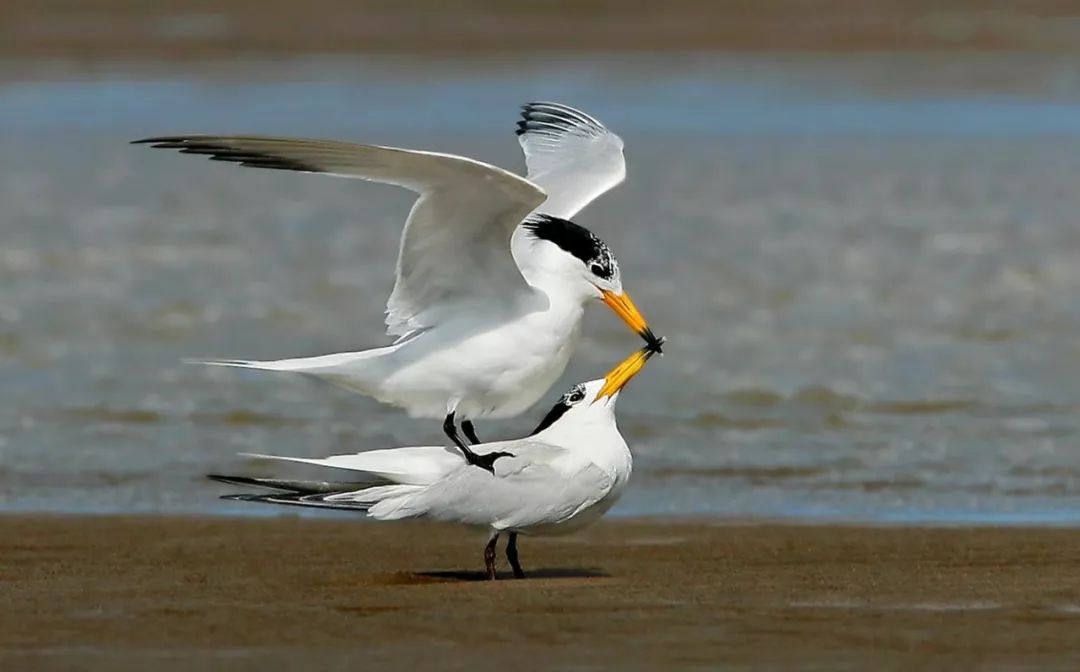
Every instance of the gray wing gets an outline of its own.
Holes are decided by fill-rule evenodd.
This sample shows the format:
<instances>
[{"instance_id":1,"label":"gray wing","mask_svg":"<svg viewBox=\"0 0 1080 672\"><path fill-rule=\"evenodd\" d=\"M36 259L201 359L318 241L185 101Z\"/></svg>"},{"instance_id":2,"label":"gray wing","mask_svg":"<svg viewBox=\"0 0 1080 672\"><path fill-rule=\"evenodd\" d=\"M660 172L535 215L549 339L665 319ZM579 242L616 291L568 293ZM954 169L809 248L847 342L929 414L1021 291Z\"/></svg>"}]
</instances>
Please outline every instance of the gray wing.
<instances>
[{"instance_id":1,"label":"gray wing","mask_svg":"<svg viewBox=\"0 0 1080 672\"><path fill-rule=\"evenodd\" d=\"M450 314L467 306L507 300L527 287L510 253L510 240L515 227L546 198L544 192L529 181L497 167L460 156L333 141L251 136L170 136L137 141L157 148L174 149L244 166L325 174L403 186L419 194L406 223L399 249L395 285L387 304L387 332L398 337L419 328L434 326Z\"/></svg>"},{"instance_id":2,"label":"gray wing","mask_svg":"<svg viewBox=\"0 0 1080 672\"><path fill-rule=\"evenodd\" d=\"M568 106L547 102L533 102L523 106L516 133L525 155L528 180L539 186L548 194L548 199L536 211L569 220L599 196L621 183L625 178L626 171L622 140L592 116Z\"/></svg>"},{"instance_id":3,"label":"gray wing","mask_svg":"<svg viewBox=\"0 0 1080 672\"><path fill-rule=\"evenodd\" d=\"M495 474L470 466L465 466L420 491L392 503L394 518L425 516L432 519L477 525L493 525L501 530L564 522L604 498L611 490L614 483L611 477L586 459L556 446L530 441L509 441L484 445L486 449L512 452L515 457L502 457L495 461ZM377 517L382 513L374 507L371 513Z\"/></svg>"}]
</instances>

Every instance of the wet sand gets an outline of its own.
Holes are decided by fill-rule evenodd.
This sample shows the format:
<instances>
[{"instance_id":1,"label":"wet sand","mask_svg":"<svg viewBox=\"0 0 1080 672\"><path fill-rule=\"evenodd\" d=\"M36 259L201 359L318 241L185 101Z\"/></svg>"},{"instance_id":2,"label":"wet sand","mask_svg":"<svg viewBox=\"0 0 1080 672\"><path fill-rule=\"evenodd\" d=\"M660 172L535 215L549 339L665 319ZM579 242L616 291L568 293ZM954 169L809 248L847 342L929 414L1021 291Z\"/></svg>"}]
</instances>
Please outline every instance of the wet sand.
<instances>
[{"instance_id":1,"label":"wet sand","mask_svg":"<svg viewBox=\"0 0 1080 672\"><path fill-rule=\"evenodd\" d=\"M377 524L287 517L274 519L5 516L0 519L0 577L6 608L0 610L0 668L7 669L367 669L433 666L448 669L596 668L799 667L870 669L963 668L1032 665L1073 669L1080 658L1080 531L1058 529L952 528L872 528L837 526L726 525L691 522L605 522L578 535L557 539L524 539L521 549L528 580L478 581L483 537L457 528L422 524Z\"/></svg>"},{"instance_id":2,"label":"wet sand","mask_svg":"<svg viewBox=\"0 0 1080 672\"><path fill-rule=\"evenodd\" d=\"M532 3L465 0L451 3L438 0L391 3L368 0L312 0L302 3L254 3L232 0L210 3L179 3L172 0L121 0L75 6L67 0L11 0L0 3L0 58L57 58L83 61L213 59L250 55L377 53L469 53L679 51L815 51L844 52L928 50L1001 50L1075 52L1080 42L1074 7L1051 0L1020 3L996 1L939 3L915 3L904 0L819 0L807 2L706 2L702 0L677 0L670 2L614 2L610 0Z\"/></svg>"}]
</instances>

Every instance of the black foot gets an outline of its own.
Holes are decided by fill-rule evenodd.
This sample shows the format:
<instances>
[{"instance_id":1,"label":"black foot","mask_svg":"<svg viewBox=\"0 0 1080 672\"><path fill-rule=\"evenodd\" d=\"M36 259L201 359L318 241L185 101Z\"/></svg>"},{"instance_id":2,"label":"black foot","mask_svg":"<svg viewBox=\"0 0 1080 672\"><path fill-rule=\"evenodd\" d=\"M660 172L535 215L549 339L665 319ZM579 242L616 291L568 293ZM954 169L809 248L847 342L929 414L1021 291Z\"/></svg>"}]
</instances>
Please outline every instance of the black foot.
<instances>
[{"instance_id":1,"label":"black foot","mask_svg":"<svg viewBox=\"0 0 1080 672\"><path fill-rule=\"evenodd\" d=\"M519 562L517 548L517 533L510 533L508 543L506 549L506 555L513 571L514 577L518 579L522 579L526 576Z\"/></svg>"},{"instance_id":2,"label":"black foot","mask_svg":"<svg viewBox=\"0 0 1080 672\"><path fill-rule=\"evenodd\" d=\"M488 580L496 580L495 559L496 561L496 545L499 535L495 534L490 540L486 546L484 552L484 558L487 575Z\"/></svg>"},{"instance_id":3,"label":"black foot","mask_svg":"<svg viewBox=\"0 0 1080 672\"><path fill-rule=\"evenodd\" d=\"M513 457L513 454L501 451L480 455L472 451L459 437L454 422L454 413L450 412L445 418L443 428L445 433L461 451L468 464L482 468L494 474L494 461L501 457Z\"/></svg>"},{"instance_id":4,"label":"black foot","mask_svg":"<svg viewBox=\"0 0 1080 672\"><path fill-rule=\"evenodd\" d=\"M467 462L471 465L485 469L494 474L494 463L498 458L505 457L515 457L512 453L501 451L480 455L470 451L465 457Z\"/></svg>"}]
</instances>

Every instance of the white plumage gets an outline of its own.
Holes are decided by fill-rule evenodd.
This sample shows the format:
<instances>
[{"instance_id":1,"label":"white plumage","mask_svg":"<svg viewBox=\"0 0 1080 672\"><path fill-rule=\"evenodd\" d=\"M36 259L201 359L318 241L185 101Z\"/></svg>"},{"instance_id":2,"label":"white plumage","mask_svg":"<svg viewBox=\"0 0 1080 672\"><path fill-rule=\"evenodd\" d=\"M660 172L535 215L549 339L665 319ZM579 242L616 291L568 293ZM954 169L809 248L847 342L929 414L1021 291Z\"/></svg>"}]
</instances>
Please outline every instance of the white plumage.
<instances>
[{"instance_id":1,"label":"white plumage","mask_svg":"<svg viewBox=\"0 0 1080 672\"><path fill-rule=\"evenodd\" d=\"M521 439L478 444L471 447L479 456L504 455L493 460L491 472L471 465L457 450L436 446L399 448L320 458L304 458L255 455L262 458L315 465L361 473L361 484L293 481L223 476L210 477L231 484L266 486L280 491L264 495L230 495L232 499L325 508L359 510L378 520L421 518L459 523L488 529L491 535L485 557L489 576L494 577L494 545L499 533L510 532L511 560L516 575L522 575L516 557L516 534L559 534L573 531L599 518L616 502L626 486L632 471L632 456L616 425L615 406L619 391L644 365L654 351L647 347L623 361L603 378L574 386L554 406L536 432ZM371 484L371 477L381 479L380 484Z\"/></svg>"},{"instance_id":2,"label":"white plumage","mask_svg":"<svg viewBox=\"0 0 1080 672\"><path fill-rule=\"evenodd\" d=\"M625 177L622 141L595 119L575 109L547 102L524 105L518 132L528 168L528 179L472 159L444 154L332 141L245 136L179 136L152 138L138 142L255 167L317 173L382 182L408 188L419 195L407 219L400 244L395 284L386 306L387 333L398 339L390 346L363 351L269 361L217 360L207 364L315 375L343 387L401 407L416 417L446 417L447 434L460 445L453 422L487 416L506 417L521 413L538 400L562 373L577 342L584 305L600 298L655 348L659 342L623 288L618 265L605 243L567 219Z\"/></svg>"},{"instance_id":3,"label":"white plumage","mask_svg":"<svg viewBox=\"0 0 1080 672\"><path fill-rule=\"evenodd\" d=\"M610 131L592 116L563 105L539 102L523 106L522 117L518 123L518 138L526 158L527 179L544 190L548 197L538 212L570 220L596 198L625 180L626 171L622 139Z\"/></svg>"}]
</instances>

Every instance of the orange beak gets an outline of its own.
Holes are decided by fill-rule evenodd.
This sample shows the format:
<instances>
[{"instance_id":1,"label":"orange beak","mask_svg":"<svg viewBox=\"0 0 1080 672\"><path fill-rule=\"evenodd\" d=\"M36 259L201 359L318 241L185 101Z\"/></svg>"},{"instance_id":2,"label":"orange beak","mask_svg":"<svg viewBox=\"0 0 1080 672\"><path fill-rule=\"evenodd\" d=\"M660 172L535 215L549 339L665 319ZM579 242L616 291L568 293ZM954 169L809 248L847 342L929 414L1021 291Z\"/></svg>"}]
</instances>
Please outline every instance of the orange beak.
<instances>
[{"instance_id":1,"label":"orange beak","mask_svg":"<svg viewBox=\"0 0 1080 672\"><path fill-rule=\"evenodd\" d=\"M663 344L663 339L659 339L657 347L648 345L634 353L615 367L606 375L604 384L597 395L596 400L611 396L618 392L639 372L643 369L650 357L659 352L658 346Z\"/></svg>"},{"instance_id":2,"label":"orange beak","mask_svg":"<svg viewBox=\"0 0 1080 672\"><path fill-rule=\"evenodd\" d=\"M643 316L627 293L617 294L608 290L602 290L602 301L617 314L631 329L645 340L649 348L658 352L661 351L662 339L658 339L652 332Z\"/></svg>"}]
</instances>

